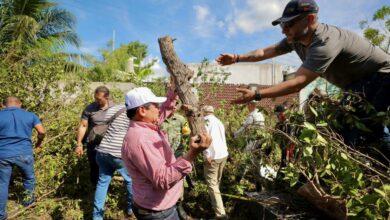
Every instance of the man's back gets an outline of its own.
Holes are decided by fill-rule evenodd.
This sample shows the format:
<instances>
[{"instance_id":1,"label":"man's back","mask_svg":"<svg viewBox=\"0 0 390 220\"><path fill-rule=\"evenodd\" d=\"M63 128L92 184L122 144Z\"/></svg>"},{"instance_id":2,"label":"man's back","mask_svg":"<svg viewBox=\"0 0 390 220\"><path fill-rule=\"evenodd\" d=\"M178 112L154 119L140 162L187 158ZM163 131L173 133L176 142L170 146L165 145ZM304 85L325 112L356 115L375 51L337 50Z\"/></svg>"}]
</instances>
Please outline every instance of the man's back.
<instances>
[{"instance_id":1,"label":"man's back","mask_svg":"<svg viewBox=\"0 0 390 220\"><path fill-rule=\"evenodd\" d=\"M207 115L206 117L205 115L206 127L208 132L212 138L212 142L209 148L205 152L205 153L207 157L211 157L213 159L220 159L228 156L227 146L226 142L225 129L223 123L217 118L213 115Z\"/></svg>"},{"instance_id":2,"label":"man's back","mask_svg":"<svg viewBox=\"0 0 390 220\"><path fill-rule=\"evenodd\" d=\"M31 140L32 130L35 126L41 123L39 119L35 114L16 107L11 107L3 109L0 113L0 158L5 158L12 157L20 155L27 155L32 154L32 144Z\"/></svg>"}]
</instances>

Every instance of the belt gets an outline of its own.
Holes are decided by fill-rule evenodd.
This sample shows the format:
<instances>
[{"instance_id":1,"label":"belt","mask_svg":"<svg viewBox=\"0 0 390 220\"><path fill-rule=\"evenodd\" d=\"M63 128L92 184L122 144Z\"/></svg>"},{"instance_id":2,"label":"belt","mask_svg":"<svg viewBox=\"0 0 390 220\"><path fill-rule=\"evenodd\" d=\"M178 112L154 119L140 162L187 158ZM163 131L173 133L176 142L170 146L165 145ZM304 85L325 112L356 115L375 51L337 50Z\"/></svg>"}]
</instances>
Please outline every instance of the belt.
<instances>
[{"instance_id":1,"label":"belt","mask_svg":"<svg viewBox=\"0 0 390 220\"><path fill-rule=\"evenodd\" d=\"M133 206L138 209L142 212L144 212L141 214L153 213L157 213L166 211L172 209L174 207L176 206L174 206L172 207L167 209L158 211L145 208L142 207L135 203L133 203Z\"/></svg>"}]
</instances>

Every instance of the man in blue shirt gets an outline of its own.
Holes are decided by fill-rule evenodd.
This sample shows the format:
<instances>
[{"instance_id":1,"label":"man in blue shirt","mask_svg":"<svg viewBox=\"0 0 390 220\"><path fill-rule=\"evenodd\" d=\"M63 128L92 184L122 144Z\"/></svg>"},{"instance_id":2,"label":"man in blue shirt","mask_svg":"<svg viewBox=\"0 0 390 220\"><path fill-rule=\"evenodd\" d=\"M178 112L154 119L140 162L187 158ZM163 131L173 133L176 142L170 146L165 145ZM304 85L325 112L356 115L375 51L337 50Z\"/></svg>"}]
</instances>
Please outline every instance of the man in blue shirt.
<instances>
[{"instance_id":1,"label":"man in blue shirt","mask_svg":"<svg viewBox=\"0 0 390 220\"><path fill-rule=\"evenodd\" d=\"M38 134L35 147L40 147L44 137L45 131L38 117L33 113L21 109L21 101L15 97L8 97L4 103L5 108L0 111L0 220L7 219L6 207L8 196L8 189L13 166L19 167L24 176L23 184L26 191L26 195L23 201L23 205L28 206L34 202L34 195L33 195L35 184L34 166L34 161L31 136L32 136L32 129L35 128Z\"/></svg>"}]
</instances>

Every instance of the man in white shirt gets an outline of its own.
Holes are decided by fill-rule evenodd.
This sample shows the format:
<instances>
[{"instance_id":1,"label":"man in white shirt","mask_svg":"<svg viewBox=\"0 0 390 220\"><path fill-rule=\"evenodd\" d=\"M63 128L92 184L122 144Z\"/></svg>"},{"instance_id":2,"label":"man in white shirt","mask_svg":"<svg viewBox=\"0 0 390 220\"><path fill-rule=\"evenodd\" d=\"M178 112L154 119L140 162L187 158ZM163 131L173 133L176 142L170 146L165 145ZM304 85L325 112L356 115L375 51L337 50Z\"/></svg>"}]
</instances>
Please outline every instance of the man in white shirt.
<instances>
[{"instance_id":1,"label":"man in white shirt","mask_svg":"<svg viewBox=\"0 0 390 220\"><path fill-rule=\"evenodd\" d=\"M236 138L242 134L245 131L251 127L255 126L262 127L264 126L265 120L263 115L256 107L256 101L252 101L247 104L248 111L249 109L249 114L241 127L235 132L234 133L234 137ZM254 149L256 144L256 141L249 141L246 147L246 151L249 151Z\"/></svg>"},{"instance_id":2,"label":"man in white shirt","mask_svg":"<svg viewBox=\"0 0 390 220\"><path fill-rule=\"evenodd\" d=\"M206 182L211 200L212 205L217 219L221 219L226 218L226 214L223 203L219 187L222 176L223 171L228 155L225 133L225 129L223 123L213 114L215 109L211 106L206 106L203 108L204 118L206 122L206 127L208 134L212 137L212 141L210 147L204 151L205 161L204 171L205 177Z\"/></svg>"}]
</instances>

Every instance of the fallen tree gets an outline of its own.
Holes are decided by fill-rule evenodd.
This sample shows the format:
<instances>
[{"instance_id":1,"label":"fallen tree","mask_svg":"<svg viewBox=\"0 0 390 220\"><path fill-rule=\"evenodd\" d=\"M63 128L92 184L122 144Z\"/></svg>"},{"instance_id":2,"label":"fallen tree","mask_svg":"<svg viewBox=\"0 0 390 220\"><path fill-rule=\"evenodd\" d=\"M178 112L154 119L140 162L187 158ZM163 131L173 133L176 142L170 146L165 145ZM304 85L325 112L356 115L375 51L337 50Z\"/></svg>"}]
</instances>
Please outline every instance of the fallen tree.
<instances>
[{"instance_id":1,"label":"fallen tree","mask_svg":"<svg viewBox=\"0 0 390 220\"><path fill-rule=\"evenodd\" d=\"M163 61L167 67L167 69L174 81L176 86L176 91L180 99L184 105L188 106L188 109L185 109L187 118L191 129L192 135L196 135L200 133L205 133L205 123L203 117L201 117L201 112L199 106L199 102L197 97L190 82L191 78L194 76L194 72L187 67L179 58L176 53L174 49L173 42L174 41L170 36L166 36L158 39L158 40Z\"/></svg>"}]
</instances>

